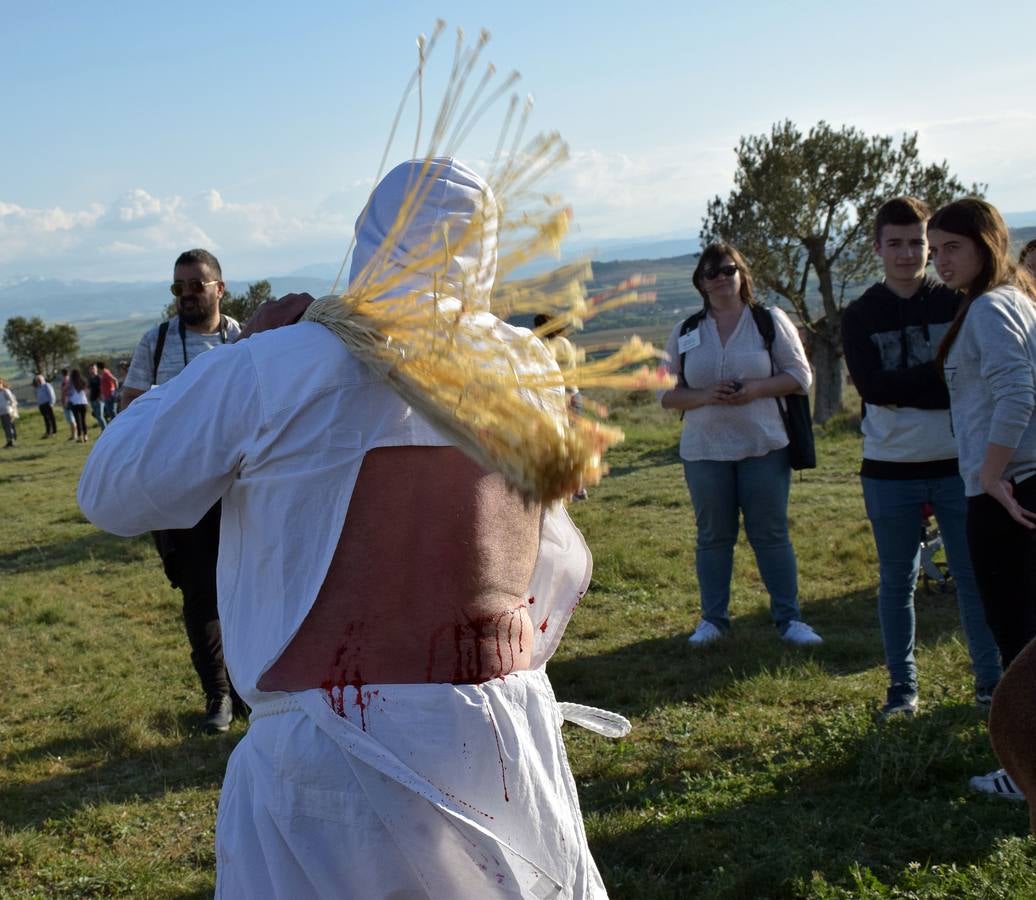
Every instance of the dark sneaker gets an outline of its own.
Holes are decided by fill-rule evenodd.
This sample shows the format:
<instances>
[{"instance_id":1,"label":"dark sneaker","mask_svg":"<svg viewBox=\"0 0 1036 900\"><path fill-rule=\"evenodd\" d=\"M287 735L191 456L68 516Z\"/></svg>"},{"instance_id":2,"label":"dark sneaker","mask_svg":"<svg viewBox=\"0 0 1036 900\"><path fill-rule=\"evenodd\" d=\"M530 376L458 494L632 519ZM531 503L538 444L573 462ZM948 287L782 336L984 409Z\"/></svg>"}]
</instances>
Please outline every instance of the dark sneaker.
<instances>
[{"instance_id":1,"label":"dark sneaker","mask_svg":"<svg viewBox=\"0 0 1036 900\"><path fill-rule=\"evenodd\" d=\"M918 706L917 690L909 684L898 683L890 686L887 691L887 700L880 713L882 720L897 716L911 717L916 713Z\"/></svg>"},{"instance_id":2,"label":"dark sneaker","mask_svg":"<svg viewBox=\"0 0 1036 900\"><path fill-rule=\"evenodd\" d=\"M206 704L205 718L203 724L205 732L209 734L223 733L227 731L233 719L232 698L228 695L218 695L209 698Z\"/></svg>"}]
</instances>

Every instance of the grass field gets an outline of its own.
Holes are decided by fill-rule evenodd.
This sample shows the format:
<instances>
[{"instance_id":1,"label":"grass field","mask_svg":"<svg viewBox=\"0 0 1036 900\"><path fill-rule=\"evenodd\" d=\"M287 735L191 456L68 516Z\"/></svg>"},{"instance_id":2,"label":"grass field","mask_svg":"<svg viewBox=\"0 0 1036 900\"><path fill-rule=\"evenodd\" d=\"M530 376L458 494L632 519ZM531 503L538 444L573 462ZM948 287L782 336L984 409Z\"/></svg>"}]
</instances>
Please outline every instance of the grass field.
<instances>
[{"instance_id":1,"label":"grass field","mask_svg":"<svg viewBox=\"0 0 1036 900\"><path fill-rule=\"evenodd\" d=\"M972 683L951 594L918 594L922 709L914 720L881 724L874 718L886 684L875 610L876 562L855 474L860 444L850 419L831 422L819 442L820 468L795 479L791 510L805 617L827 640L813 653L788 649L777 639L748 547L739 546L733 594L734 632L722 644L692 653L684 640L696 620L692 521L675 449L678 425L650 404L618 400L613 406L629 438L611 457L612 475L572 510L596 557L592 587L549 669L559 698L616 709L633 719L634 733L620 742L565 728L592 846L613 898L1023 898L1036 896L1036 844L1027 834L1026 807L969 794L967 778L995 767L982 717L972 704ZM123 540L96 531L75 506L74 487L89 445L37 440L43 428L34 412L25 414L18 448L0 451L0 498L4 523L0 560L0 669L6 689L0 699L0 897L205 897L213 892L213 822L224 763L245 725L215 739L199 733L200 702L178 618L179 597L166 585L148 537Z\"/></svg>"}]
</instances>

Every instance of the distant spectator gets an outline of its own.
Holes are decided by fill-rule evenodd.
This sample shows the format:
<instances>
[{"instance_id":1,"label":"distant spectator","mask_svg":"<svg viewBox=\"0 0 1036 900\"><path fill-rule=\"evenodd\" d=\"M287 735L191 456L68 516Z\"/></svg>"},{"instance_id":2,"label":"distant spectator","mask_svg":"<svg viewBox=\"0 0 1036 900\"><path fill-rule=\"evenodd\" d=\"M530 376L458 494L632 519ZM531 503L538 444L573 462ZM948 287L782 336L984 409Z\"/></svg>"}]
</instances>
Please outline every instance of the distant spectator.
<instances>
[{"instance_id":1,"label":"distant spectator","mask_svg":"<svg viewBox=\"0 0 1036 900\"><path fill-rule=\"evenodd\" d=\"M47 382L42 374L37 374L34 379L37 404L45 425L45 433L40 437L45 438L57 435L57 428L53 408L56 397L53 387Z\"/></svg>"},{"instance_id":2,"label":"distant spectator","mask_svg":"<svg viewBox=\"0 0 1036 900\"><path fill-rule=\"evenodd\" d=\"M14 447L17 438L16 423L18 416L18 406L16 397L5 380L0 378L0 419L6 439L5 449Z\"/></svg>"},{"instance_id":3,"label":"distant spectator","mask_svg":"<svg viewBox=\"0 0 1036 900\"><path fill-rule=\"evenodd\" d=\"M70 374L70 404L75 418L76 440L84 443L89 440L86 414L89 400L88 393L89 385L77 369L73 369Z\"/></svg>"},{"instance_id":4,"label":"distant spectator","mask_svg":"<svg viewBox=\"0 0 1036 900\"><path fill-rule=\"evenodd\" d=\"M64 417L70 428L70 434L69 441L76 441L78 437L78 431L70 397L73 390L70 378L69 369L63 367L60 388L60 399L63 410Z\"/></svg>"},{"instance_id":5,"label":"distant spectator","mask_svg":"<svg viewBox=\"0 0 1036 900\"><path fill-rule=\"evenodd\" d=\"M102 432L107 425L104 415L104 403L101 393L101 368L104 363L99 364L90 364L88 371L89 376L88 383L88 400L93 417L97 422Z\"/></svg>"},{"instance_id":6,"label":"distant spectator","mask_svg":"<svg viewBox=\"0 0 1036 900\"><path fill-rule=\"evenodd\" d=\"M1036 278L1036 238L1027 242L1020 253L1019 262Z\"/></svg>"},{"instance_id":7,"label":"distant spectator","mask_svg":"<svg viewBox=\"0 0 1036 900\"><path fill-rule=\"evenodd\" d=\"M116 387L113 399L114 401L111 415L107 417L109 421L116 415L121 408L122 404L123 384L127 376L130 364L126 361L121 361L118 365L117 387Z\"/></svg>"},{"instance_id":8,"label":"distant spectator","mask_svg":"<svg viewBox=\"0 0 1036 900\"><path fill-rule=\"evenodd\" d=\"M539 332L545 326L549 326L552 318L546 314L537 314L534 319L534 326L541 335L562 371L566 373L575 368L578 362L575 348L566 336L564 327L559 327L553 330ZM577 386L569 383L566 379L565 389L569 405L573 410L582 411L583 407L582 397ZM581 487L572 496L573 500L585 500L589 495L585 487Z\"/></svg>"},{"instance_id":9,"label":"distant spectator","mask_svg":"<svg viewBox=\"0 0 1036 900\"><path fill-rule=\"evenodd\" d=\"M107 367L105 361L99 361L94 364L99 371L100 383L100 396L104 421L102 428L115 417L115 400L119 382Z\"/></svg>"}]
</instances>

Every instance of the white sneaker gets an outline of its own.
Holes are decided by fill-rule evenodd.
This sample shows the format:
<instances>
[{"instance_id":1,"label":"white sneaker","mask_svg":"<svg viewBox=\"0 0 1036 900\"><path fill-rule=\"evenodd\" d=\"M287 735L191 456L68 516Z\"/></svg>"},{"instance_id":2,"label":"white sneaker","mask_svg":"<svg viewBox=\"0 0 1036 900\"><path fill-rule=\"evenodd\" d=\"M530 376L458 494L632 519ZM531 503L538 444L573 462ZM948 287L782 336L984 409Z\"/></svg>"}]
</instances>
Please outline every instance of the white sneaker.
<instances>
[{"instance_id":1,"label":"white sneaker","mask_svg":"<svg viewBox=\"0 0 1036 900\"><path fill-rule=\"evenodd\" d=\"M822 644L823 640L809 625L799 620L792 620L783 635L781 635L781 639L789 643L799 646L809 646Z\"/></svg>"},{"instance_id":2,"label":"white sneaker","mask_svg":"<svg viewBox=\"0 0 1036 900\"><path fill-rule=\"evenodd\" d=\"M702 646L713 642L723 637L723 632L713 624L703 619L698 625L694 633L689 636L688 643L693 646Z\"/></svg>"},{"instance_id":3,"label":"white sneaker","mask_svg":"<svg viewBox=\"0 0 1036 900\"><path fill-rule=\"evenodd\" d=\"M973 790L1003 799L1025 801L1025 796L1003 768L985 775L971 777L969 784Z\"/></svg>"}]
</instances>

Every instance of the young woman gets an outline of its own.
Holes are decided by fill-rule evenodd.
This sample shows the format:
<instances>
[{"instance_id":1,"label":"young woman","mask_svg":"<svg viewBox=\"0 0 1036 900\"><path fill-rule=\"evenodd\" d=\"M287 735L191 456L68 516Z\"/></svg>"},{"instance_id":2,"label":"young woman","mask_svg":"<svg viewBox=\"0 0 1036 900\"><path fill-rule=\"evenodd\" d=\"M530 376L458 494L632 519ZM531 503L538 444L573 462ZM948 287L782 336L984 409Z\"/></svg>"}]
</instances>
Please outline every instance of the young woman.
<instances>
[{"instance_id":1,"label":"young woman","mask_svg":"<svg viewBox=\"0 0 1036 900\"><path fill-rule=\"evenodd\" d=\"M671 334L666 350L679 385L661 395L661 406L685 413L680 452L697 523L696 563L703 617L688 642L695 647L715 641L730 629L729 605L734 549L742 512L748 539L770 599L772 617L783 640L799 645L820 644L822 638L799 617L796 557L788 535L787 510L791 473L787 453L788 438L775 397L808 391L813 377L796 330L782 310L770 309L775 330L771 359L751 312L755 302L750 271L742 255L731 244L715 243L705 249L691 278L704 300L705 314L696 328L681 336L681 324Z\"/></svg>"},{"instance_id":2,"label":"young woman","mask_svg":"<svg viewBox=\"0 0 1036 900\"><path fill-rule=\"evenodd\" d=\"M71 391L69 397L70 403L74 416L77 436L76 441L85 443L89 440L86 414L89 401L87 392L88 384L86 380L77 369L73 369L70 374Z\"/></svg>"},{"instance_id":3,"label":"young woman","mask_svg":"<svg viewBox=\"0 0 1036 900\"><path fill-rule=\"evenodd\" d=\"M952 420L968 502L966 524L968 544L987 621L998 645L1005 670L1036 633L1036 476L1036 298L1036 280L1009 257L1009 231L998 211L984 200L966 198L942 207L928 222L928 240L935 269L945 283L964 295L964 301L938 352L950 394ZM1013 781L1002 771L971 779L972 786L985 792L1022 798Z\"/></svg>"}]
</instances>

